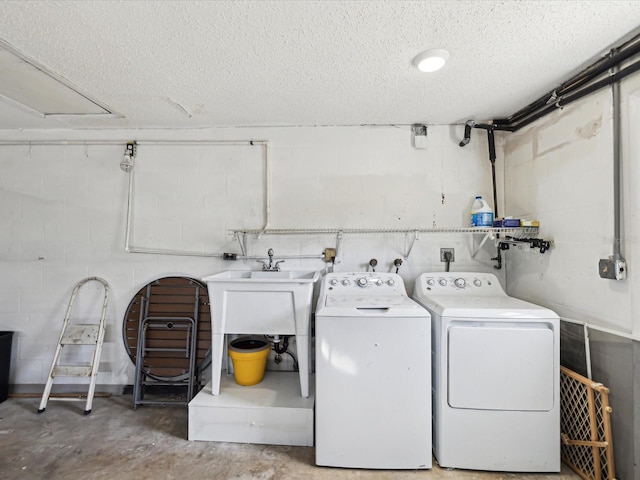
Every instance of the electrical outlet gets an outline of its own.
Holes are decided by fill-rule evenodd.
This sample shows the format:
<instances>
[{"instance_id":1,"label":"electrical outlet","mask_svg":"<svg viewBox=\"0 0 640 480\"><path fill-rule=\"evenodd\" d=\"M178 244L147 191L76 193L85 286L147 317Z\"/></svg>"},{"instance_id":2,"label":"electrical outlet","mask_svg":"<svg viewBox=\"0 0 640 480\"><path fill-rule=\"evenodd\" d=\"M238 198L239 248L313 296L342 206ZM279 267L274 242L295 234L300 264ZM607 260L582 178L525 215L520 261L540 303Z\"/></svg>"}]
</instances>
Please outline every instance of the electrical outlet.
<instances>
[{"instance_id":1,"label":"electrical outlet","mask_svg":"<svg viewBox=\"0 0 640 480\"><path fill-rule=\"evenodd\" d=\"M453 248L441 248L440 251L440 260L441 262L445 262L449 261L450 262L454 262L455 260L455 249ZM449 252L450 256L449 260L447 260L446 255Z\"/></svg>"},{"instance_id":2,"label":"electrical outlet","mask_svg":"<svg viewBox=\"0 0 640 480\"><path fill-rule=\"evenodd\" d=\"M599 259L599 269L600 277L602 278L618 280L626 280L626 262L622 259L618 259L614 260L612 256L607 259Z\"/></svg>"}]
</instances>

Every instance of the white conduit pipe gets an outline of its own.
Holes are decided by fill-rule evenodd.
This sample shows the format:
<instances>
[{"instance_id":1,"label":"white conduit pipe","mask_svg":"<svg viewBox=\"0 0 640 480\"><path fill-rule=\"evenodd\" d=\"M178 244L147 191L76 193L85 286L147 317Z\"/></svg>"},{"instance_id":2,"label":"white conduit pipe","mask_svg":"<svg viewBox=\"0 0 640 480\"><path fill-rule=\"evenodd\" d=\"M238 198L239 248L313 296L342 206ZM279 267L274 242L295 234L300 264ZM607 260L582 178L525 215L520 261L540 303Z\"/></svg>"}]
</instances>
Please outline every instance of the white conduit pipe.
<instances>
[{"instance_id":1,"label":"white conduit pipe","mask_svg":"<svg viewBox=\"0 0 640 480\"><path fill-rule=\"evenodd\" d=\"M58 145L66 146L81 145L125 145L133 140L130 138L120 140L22 140L0 140L0 145L5 146ZM268 141L262 140L227 141L223 140L136 140L137 145L232 145L263 145L268 143Z\"/></svg>"},{"instance_id":2,"label":"white conduit pipe","mask_svg":"<svg viewBox=\"0 0 640 480\"><path fill-rule=\"evenodd\" d=\"M260 230L264 233L270 225L271 219L271 167L269 142L265 140L245 140L241 141L233 140L136 140L136 145L262 145L264 149L265 161L265 202L264 223ZM125 251L129 253L209 257L223 257L224 253L211 253L139 247L131 246L131 229L133 182L133 168L129 173L125 239ZM49 145L72 146L102 145L106 146L113 145L125 145L132 140L128 138L123 140L101 140L97 139L81 140L0 140L0 146L38 146ZM279 259L324 259L324 254L318 255L278 256ZM238 259L262 259L267 257L255 257L237 256Z\"/></svg>"},{"instance_id":3,"label":"white conduit pipe","mask_svg":"<svg viewBox=\"0 0 640 480\"><path fill-rule=\"evenodd\" d=\"M271 178L270 155L270 150L268 142L264 142L265 166L265 223L262 228L262 232L263 234L270 225L271 211Z\"/></svg>"},{"instance_id":4,"label":"white conduit pipe","mask_svg":"<svg viewBox=\"0 0 640 480\"><path fill-rule=\"evenodd\" d=\"M0 140L0 146L34 146L49 145L53 146L58 145L64 146L85 145L125 145L129 140Z\"/></svg>"},{"instance_id":5,"label":"white conduit pipe","mask_svg":"<svg viewBox=\"0 0 640 480\"><path fill-rule=\"evenodd\" d=\"M269 143L265 140L227 141L160 141L135 141L139 145L149 144L160 145L169 144L192 145L261 145L264 147L265 165L265 209L263 231L270 225L270 175L271 171L269 153ZM160 249L139 247L132 246L130 242L132 201L133 195L133 176L135 168L132 168L129 172L129 184L127 206L127 214L125 240L125 251L129 253L168 255L192 256L207 257L215 257L220 258L224 256L224 253L210 253L175 250Z\"/></svg>"},{"instance_id":6,"label":"white conduit pipe","mask_svg":"<svg viewBox=\"0 0 640 480\"><path fill-rule=\"evenodd\" d=\"M281 260L298 259L325 259L324 254L317 254L315 255L274 255L273 259ZM270 257L266 255L260 256L249 256L237 255L235 258L238 260L263 260Z\"/></svg>"}]
</instances>

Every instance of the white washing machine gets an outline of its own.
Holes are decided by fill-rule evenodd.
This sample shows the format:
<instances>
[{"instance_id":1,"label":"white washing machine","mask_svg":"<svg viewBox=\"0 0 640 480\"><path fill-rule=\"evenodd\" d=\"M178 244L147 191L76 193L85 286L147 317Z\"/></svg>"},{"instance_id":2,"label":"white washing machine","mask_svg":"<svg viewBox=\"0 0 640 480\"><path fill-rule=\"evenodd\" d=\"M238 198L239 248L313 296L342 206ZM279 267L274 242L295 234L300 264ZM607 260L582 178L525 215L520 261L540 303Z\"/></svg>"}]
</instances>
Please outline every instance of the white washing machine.
<instances>
[{"instance_id":1,"label":"white washing machine","mask_svg":"<svg viewBox=\"0 0 640 480\"><path fill-rule=\"evenodd\" d=\"M433 362L433 449L437 461L441 467L482 470L530 472L560 472L559 347L559 318L554 312L536 305L510 297L505 293L495 275L482 273L424 273L417 279L413 298L428 309L432 316Z\"/></svg>"},{"instance_id":2,"label":"white washing machine","mask_svg":"<svg viewBox=\"0 0 640 480\"><path fill-rule=\"evenodd\" d=\"M315 417L316 431L316 464L322 466L379 469L428 469L432 466L431 425L431 365L430 314L408 297L401 277L397 274L368 272L364 273L329 273L322 281L315 318L316 382Z\"/></svg>"}]
</instances>

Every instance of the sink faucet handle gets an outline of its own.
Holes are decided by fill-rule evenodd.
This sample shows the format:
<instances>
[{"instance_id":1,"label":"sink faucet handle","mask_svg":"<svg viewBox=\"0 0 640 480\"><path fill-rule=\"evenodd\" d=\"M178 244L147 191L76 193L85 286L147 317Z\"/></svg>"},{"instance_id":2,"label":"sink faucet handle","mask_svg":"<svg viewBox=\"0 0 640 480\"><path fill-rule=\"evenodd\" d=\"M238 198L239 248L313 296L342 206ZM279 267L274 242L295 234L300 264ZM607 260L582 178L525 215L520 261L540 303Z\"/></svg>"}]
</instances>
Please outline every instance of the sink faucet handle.
<instances>
[{"instance_id":1,"label":"sink faucet handle","mask_svg":"<svg viewBox=\"0 0 640 480\"><path fill-rule=\"evenodd\" d=\"M277 271L281 270L280 269L280 265L279 267L280 264L285 262L285 260L279 260L281 261L277 261L276 260L274 269Z\"/></svg>"},{"instance_id":2,"label":"sink faucet handle","mask_svg":"<svg viewBox=\"0 0 640 480\"><path fill-rule=\"evenodd\" d=\"M267 262L264 260L256 260L257 262L262 264L262 270L267 270L268 268Z\"/></svg>"}]
</instances>

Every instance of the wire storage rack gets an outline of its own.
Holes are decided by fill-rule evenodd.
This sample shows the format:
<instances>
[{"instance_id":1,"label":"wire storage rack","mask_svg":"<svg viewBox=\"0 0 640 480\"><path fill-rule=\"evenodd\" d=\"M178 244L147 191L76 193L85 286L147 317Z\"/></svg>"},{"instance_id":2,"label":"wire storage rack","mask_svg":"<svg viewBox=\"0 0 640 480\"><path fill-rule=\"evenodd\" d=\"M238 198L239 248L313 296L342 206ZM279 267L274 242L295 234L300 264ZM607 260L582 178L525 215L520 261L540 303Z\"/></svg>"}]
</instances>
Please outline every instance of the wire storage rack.
<instances>
[{"instance_id":1,"label":"wire storage rack","mask_svg":"<svg viewBox=\"0 0 640 480\"><path fill-rule=\"evenodd\" d=\"M240 242L243 252L247 250L247 237L278 236L297 236L301 235L308 236L336 235L336 250L339 250L343 236L394 234L404 234L408 241L405 254L405 259L409 257L415 243L421 235L442 234L469 234L473 236L482 236L482 240L473 249L471 257L475 258L478 252L489 239L494 240L497 244L500 237L511 237L515 239L521 239L538 236L539 227L458 227L406 228L336 228L302 229L286 228L276 229L272 228L260 229L231 229L227 232Z\"/></svg>"},{"instance_id":2,"label":"wire storage rack","mask_svg":"<svg viewBox=\"0 0 640 480\"><path fill-rule=\"evenodd\" d=\"M561 367L561 459L585 480L615 480L615 470L610 416L612 411L608 399L609 389L606 387L564 367Z\"/></svg>"},{"instance_id":3,"label":"wire storage rack","mask_svg":"<svg viewBox=\"0 0 640 480\"><path fill-rule=\"evenodd\" d=\"M443 227L423 228L418 228L346 228L302 229L287 228L279 229L232 229L228 232L234 235L312 235L363 234L391 234L395 233L406 234L439 234L446 233L469 234L499 234L517 237L532 236L537 235L539 227Z\"/></svg>"}]
</instances>

